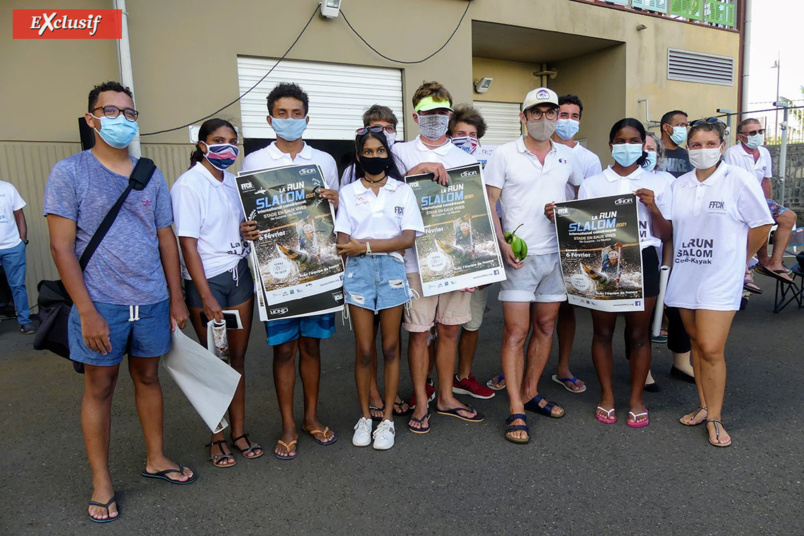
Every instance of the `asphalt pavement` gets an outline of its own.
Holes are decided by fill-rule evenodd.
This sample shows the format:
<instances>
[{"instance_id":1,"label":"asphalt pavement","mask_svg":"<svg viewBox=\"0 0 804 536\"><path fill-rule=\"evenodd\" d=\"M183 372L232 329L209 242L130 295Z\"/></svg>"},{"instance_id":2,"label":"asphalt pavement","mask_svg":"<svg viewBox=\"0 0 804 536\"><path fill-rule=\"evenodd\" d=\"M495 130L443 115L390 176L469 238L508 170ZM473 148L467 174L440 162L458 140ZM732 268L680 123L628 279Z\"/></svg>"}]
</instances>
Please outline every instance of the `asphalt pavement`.
<instances>
[{"instance_id":1,"label":"asphalt pavement","mask_svg":"<svg viewBox=\"0 0 804 536\"><path fill-rule=\"evenodd\" d=\"M615 340L615 389L620 419L616 425L603 425L593 418L600 391L589 354L592 322L587 311L578 309L578 330L572 355L572 371L590 386L584 394L572 394L550 380L557 359L555 346L539 390L567 410L562 420L530 415L531 444L513 445L502 438L508 406L504 390L491 400L470 400L487 418L481 425L433 415L431 432L423 437L406 431L406 418L397 418L397 444L387 453L351 446L351 431L359 415L353 377L354 343L350 329L339 324L335 337L323 343L320 419L341 437L334 446L321 447L306 435L300 436L296 460L278 461L271 450L281 431L271 369L271 350L265 345L263 327L255 324L247 357L247 431L268 450L259 460L246 460L238 455L236 468L215 469L207 459L208 431L166 372L161 374L165 400L165 442L167 455L200 473L197 483L183 487L141 477L145 451L128 374L122 372L114 400L110 463L122 518L106 526L90 523L86 511L92 485L80 428L81 378L63 358L32 349L32 337L21 335L13 319L0 324L0 535L261 534L381 534L804 535L804 432L801 415L804 378L803 311L791 307L773 315L773 282L757 277L766 294L752 298L747 309L736 316L727 348L728 380L723 418L734 441L728 449L710 447L703 427L684 428L677 419L697 406L695 386L670 378L671 355L664 346L654 345L653 372L662 392L645 394L652 424L643 429L630 429L625 424L629 394L629 372L620 335ZM493 288L473 371L482 382L498 372L503 322L501 308ZM411 393L405 355L401 393ZM296 414L301 415L301 388L296 389Z\"/></svg>"}]
</instances>

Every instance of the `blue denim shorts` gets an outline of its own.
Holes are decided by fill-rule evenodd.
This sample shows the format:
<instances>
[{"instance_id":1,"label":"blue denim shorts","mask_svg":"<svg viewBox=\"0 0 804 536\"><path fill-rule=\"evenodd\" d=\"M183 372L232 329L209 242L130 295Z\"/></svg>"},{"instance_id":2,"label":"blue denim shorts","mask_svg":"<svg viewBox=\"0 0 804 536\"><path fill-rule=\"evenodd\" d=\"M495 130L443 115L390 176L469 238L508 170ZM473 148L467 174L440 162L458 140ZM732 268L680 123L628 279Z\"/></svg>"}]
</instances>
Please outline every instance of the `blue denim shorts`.
<instances>
[{"instance_id":1,"label":"blue denim shorts","mask_svg":"<svg viewBox=\"0 0 804 536\"><path fill-rule=\"evenodd\" d=\"M335 332L335 313L329 313L325 314L296 318L273 320L265 323L266 332L268 345L274 346L295 340L301 336L319 339L326 339L331 337Z\"/></svg>"},{"instance_id":2,"label":"blue denim shorts","mask_svg":"<svg viewBox=\"0 0 804 536\"><path fill-rule=\"evenodd\" d=\"M75 306L72 307L68 322L68 332L71 360L97 366L113 366L122 362L125 353L137 357L158 357L168 352L171 347L171 337L169 307L169 299L155 304L134 306L94 303L96 310L108 323L112 350L105 356L88 348L84 342L82 334L81 319Z\"/></svg>"},{"instance_id":3,"label":"blue denim shorts","mask_svg":"<svg viewBox=\"0 0 804 536\"><path fill-rule=\"evenodd\" d=\"M404 263L392 255L360 255L353 257L349 257L346 266L344 281L344 298L346 303L377 312L381 310L396 307L404 304L410 300L410 292L406 276Z\"/></svg>"}]
</instances>

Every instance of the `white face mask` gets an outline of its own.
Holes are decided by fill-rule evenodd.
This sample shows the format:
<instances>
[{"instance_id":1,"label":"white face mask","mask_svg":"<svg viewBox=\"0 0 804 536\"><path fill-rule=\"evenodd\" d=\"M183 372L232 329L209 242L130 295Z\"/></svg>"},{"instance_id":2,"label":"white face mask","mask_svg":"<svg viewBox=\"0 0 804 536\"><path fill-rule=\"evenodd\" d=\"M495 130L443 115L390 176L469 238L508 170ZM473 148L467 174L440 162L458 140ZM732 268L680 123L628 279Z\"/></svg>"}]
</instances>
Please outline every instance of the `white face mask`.
<instances>
[{"instance_id":1,"label":"white face mask","mask_svg":"<svg viewBox=\"0 0 804 536\"><path fill-rule=\"evenodd\" d=\"M747 136L745 144L748 148L752 150L757 148L763 144L764 138L763 134L757 134L753 136Z\"/></svg>"},{"instance_id":2,"label":"white face mask","mask_svg":"<svg viewBox=\"0 0 804 536\"><path fill-rule=\"evenodd\" d=\"M417 115L419 129L422 136L430 140L437 140L443 137L447 133L450 118L450 114L444 115Z\"/></svg>"},{"instance_id":3,"label":"white face mask","mask_svg":"<svg viewBox=\"0 0 804 536\"><path fill-rule=\"evenodd\" d=\"M384 133L388 146L389 149L393 146L395 142L396 132L388 133L390 132L384 131L382 132Z\"/></svg>"},{"instance_id":4,"label":"white face mask","mask_svg":"<svg viewBox=\"0 0 804 536\"><path fill-rule=\"evenodd\" d=\"M688 153L690 162L693 167L697 169L704 170L711 168L719 162L721 158L721 147L715 148L699 149L689 150Z\"/></svg>"}]
</instances>

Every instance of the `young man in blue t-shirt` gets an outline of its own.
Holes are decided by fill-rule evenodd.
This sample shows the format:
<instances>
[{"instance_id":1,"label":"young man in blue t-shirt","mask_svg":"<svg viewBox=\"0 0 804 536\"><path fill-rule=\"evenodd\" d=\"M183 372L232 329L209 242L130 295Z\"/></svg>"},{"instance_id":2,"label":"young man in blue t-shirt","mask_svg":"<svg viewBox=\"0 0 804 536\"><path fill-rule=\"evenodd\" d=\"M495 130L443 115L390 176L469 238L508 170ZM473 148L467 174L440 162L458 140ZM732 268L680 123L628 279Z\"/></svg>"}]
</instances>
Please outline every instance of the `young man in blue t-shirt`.
<instances>
[{"instance_id":1,"label":"young man in blue t-shirt","mask_svg":"<svg viewBox=\"0 0 804 536\"><path fill-rule=\"evenodd\" d=\"M164 178L157 169L145 189L130 192L113 224L82 273L78 260L103 219L127 186L136 161L128 154L127 147L137 133L137 116L131 91L117 82L108 82L94 88L89 94L89 106L84 120L98 134L94 147L58 162L51 171L45 192L44 211L49 226L51 251L60 276L74 303L69 320L70 359L84 363L85 373L81 420L86 448L93 475L93 491L88 514L94 522L110 522L119 516L109 468L109 448L112 398L124 353L129 353L128 367L135 387L135 399L147 449L147 458L143 476L162 479L175 484L190 484L198 477L193 471L166 458L163 451L163 401L158 375L159 357L171 348L170 330L184 327L188 314L182 295L178 248L171 226L173 221L170 197Z\"/></svg>"}]
</instances>

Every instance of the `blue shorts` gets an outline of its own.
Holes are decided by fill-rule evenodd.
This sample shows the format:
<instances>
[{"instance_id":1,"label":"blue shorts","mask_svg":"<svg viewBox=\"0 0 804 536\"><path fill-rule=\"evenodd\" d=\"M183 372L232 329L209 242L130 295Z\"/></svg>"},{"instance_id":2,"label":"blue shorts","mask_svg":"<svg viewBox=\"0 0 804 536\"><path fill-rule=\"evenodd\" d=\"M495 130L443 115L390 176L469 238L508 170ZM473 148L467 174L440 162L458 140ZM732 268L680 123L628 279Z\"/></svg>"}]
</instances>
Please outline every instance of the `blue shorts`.
<instances>
[{"instance_id":1,"label":"blue shorts","mask_svg":"<svg viewBox=\"0 0 804 536\"><path fill-rule=\"evenodd\" d=\"M275 346L298 339L301 336L319 339L326 339L331 337L335 332L335 313L328 313L326 314L297 318L273 320L265 323L268 346Z\"/></svg>"},{"instance_id":2,"label":"blue shorts","mask_svg":"<svg viewBox=\"0 0 804 536\"><path fill-rule=\"evenodd\" d=\"M410 300L410 294L403 261L391 255L361 255L348 258L344 278L344 299L346 303L376 312L385 309L396 307L404 304Z\"/></svg>"},{"instance_id":3,"label":"blue shorts","mask_svg":"<svg viewBox=\"0 0 804 536\"><path fill-rule=\"evenodd\" d=\"M71 360L95 366L113 366L122 362L124 353L138 357L158 357L168 352L171 347L171 339L169 299L155 304L134 306L94 303L96 310L108 323L112 350L105 356L88 348L83 340L80 315L74 305L71 310L68 322L68 332Z\"/></svg>"},{"instance_id":4,"label":"blue shorts","mask_svg":"<svg viewBox=\"0 0 804 536\"><path fill-rule=\"evenodd\" d=\"M246 302L254 296L254 282L246 258L240 260L237 266L232 269L223 272L207 280L211 292L220 306L225 309L237 306ZM185 299L188 307L204 309L203 301L197 288L192 280L185 280Z\"/></svg>"}]
</instances>

